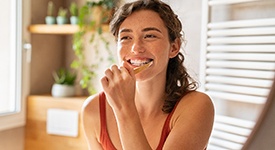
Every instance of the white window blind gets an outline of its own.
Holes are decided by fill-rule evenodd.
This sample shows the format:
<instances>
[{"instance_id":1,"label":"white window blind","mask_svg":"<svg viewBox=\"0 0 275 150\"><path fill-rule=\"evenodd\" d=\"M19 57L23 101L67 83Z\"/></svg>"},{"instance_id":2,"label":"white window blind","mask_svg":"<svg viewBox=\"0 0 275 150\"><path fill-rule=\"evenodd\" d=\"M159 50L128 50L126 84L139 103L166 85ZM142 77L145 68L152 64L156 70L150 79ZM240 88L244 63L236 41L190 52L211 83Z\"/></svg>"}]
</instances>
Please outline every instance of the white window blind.
<instances>
[{"instance_id":1,"label":"white window blind","mask_svg":"<svg viewBox=\"0 0 275 150\"><path fill-rule=\"evenodd\" d=\"M203 0L202 42L201 45L202 50L201 79L203 88L212 98L214 102L216 110L216 114L213 131L209 143L208 149L217 150L236 150L241 149L254 126L270 91L275 72L275 1L269 0Z\"/></svg>"}]
</instances>

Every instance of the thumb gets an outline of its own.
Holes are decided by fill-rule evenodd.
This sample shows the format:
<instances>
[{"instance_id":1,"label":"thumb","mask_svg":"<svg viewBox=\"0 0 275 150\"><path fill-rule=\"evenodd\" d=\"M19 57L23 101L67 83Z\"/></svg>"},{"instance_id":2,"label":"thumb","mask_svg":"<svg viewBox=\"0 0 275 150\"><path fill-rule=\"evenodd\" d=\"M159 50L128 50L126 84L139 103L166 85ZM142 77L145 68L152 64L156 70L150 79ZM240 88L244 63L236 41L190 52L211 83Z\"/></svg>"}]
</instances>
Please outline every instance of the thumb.
<instances>
[{"instance_id":1,"label":"thumb","mask_svg":"<svg viewBox=\"0 0 275 150\"><path fill-rule=\"evenodd\" d=\"M130 66L130 64L125 61L123 61L122 64L123 67L127 69L130 75L133 76L135 75L134 72L133 68Z\"/></svg>"}]
</instances>

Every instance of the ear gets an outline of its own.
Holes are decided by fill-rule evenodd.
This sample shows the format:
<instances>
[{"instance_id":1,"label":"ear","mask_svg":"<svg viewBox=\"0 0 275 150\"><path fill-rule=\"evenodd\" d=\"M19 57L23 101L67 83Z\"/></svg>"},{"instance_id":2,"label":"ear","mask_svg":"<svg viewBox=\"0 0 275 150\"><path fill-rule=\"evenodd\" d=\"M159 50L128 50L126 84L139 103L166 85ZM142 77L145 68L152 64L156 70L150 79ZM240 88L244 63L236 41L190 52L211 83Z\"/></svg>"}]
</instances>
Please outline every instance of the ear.
<instances>
[{"instance_id":1,"label":"ear","mask_svg":"<svg viewBox=\"0 0 275 150\"><path fill-rule=\"evenodd\" d=\"M181 45L181 42L179 38L178 38L173 42L172 41L171 46L169 54L169 58L173 58L173 57L177 56L178 52L179 53Z\"/></svg>"}]
</instances>

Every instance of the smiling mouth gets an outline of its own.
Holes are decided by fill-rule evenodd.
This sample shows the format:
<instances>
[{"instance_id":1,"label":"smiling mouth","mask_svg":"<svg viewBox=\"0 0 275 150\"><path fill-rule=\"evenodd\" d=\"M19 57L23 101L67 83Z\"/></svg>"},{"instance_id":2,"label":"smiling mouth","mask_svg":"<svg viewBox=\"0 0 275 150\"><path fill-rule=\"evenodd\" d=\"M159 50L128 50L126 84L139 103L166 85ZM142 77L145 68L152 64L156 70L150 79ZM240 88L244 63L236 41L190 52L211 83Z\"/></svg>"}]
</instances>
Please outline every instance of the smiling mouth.
<instances>
[{"instance_id":1,"label":"smiling mouth","mask_svg":"<svg viewBox=\"0 0 275 150\"><path fill-rule=\"evenodd\" d=\"M141 60L131 60L131 59L127 61L129 63L134 66L139 67L150 63L154 60L153 59Z\"/></svg>"}]
</instances>

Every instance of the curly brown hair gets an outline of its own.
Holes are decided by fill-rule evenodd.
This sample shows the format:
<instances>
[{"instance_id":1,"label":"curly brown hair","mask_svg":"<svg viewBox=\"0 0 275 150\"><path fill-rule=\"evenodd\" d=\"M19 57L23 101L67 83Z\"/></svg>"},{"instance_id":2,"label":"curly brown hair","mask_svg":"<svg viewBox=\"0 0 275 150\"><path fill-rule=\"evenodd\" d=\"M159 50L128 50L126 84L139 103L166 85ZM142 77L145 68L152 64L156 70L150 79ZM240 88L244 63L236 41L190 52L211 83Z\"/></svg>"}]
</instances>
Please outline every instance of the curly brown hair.
<instances>
[{"instance_id":1,"label":"curly brown hair","mask_svg":"<svg viewBox=\"0 0 275 150\"><path fill-rule=\"evenodd\" d=\"M174 42L175 40L180 39L181 43L184 41L183 35L184 33L182 30L182 25L178 17L174 12L169 5L161 1L157 0L137 0L137 1L125 4L116 10L110 23L111 32L117 40L118 32L119 28L123 21L134 12L141 10L150 10L158 13L160 17L163 21L168 30L169 38L170 42ZM198 87L198 83L192 78L191 78L183 64L184 60L184 56L180 51L177 56L169 59L166 78L166 89L165 87L166 94L166 98L162 110L166 113L170 113L173 109L176 104L183 96L192 91L195 91Z\"/></svg>"}]
</instances>

